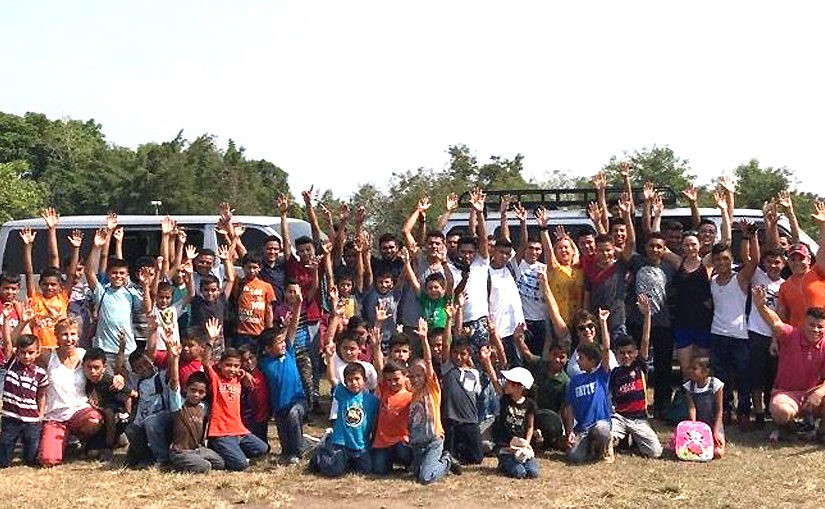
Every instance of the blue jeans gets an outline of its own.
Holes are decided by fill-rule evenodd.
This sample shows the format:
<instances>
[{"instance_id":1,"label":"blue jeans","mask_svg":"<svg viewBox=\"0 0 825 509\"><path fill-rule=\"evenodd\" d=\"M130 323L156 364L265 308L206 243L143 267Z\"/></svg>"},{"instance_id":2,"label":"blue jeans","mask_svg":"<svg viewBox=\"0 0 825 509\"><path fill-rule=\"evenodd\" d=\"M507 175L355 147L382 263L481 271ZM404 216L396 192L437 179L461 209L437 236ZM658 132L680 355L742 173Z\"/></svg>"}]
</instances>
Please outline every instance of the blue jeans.
<instances>
[{"instance_id":1,"label":"blue jeans","mask_svg":"<svg viewBox=\"0 0 825 509\"><path fill-rule=\"evenodd\" d=\"M238 436L212 437L208 439L208 446L223 458L226 469L232 471L242 471L249 467L249 459L260 457L267 453L269 446L255 435L249 433L245 435Z\"/></svg>"},{"instance_id":2,"label":"blue jeans","mask_svg":"<svg viewBox=\"0 0 825 509\"><path fill-rule=\"evenodd\" d=\"M333 477L338 477L343 475L348 471L364 474L370 473L372 468L371 454L369 450L356 450L333 444L328 439L327 442L316 447L310 460L310 468L324 476Z\"/></svg>"},{"instance_id":3,"label":"blue jeans","mask_svg":"<svg viewBox=\"0 0 825 509\"><path fill-rule=\"evenodd\" d=\"M281 446L281 454L284 456L299 456L303 451L305 447L302 427L304 418L306 414L305 401L302 400L295 403L291 407L274 412L273 417L274 417Z\"/></svg>"},{"instance_id":4,"label":"blue jeans","mask_svg":"<svg viewBox=\"0 0 825 509\"><path fill-rule=\"evenodd\" d=\"M499 463L498 468L507 476L519 479L530 478L535 478L539 477L539 467L535 458L532 458L523 463L519 462L513 454L500 454L498 457Z\"/></svg>"},{"instance_id":5,"label":"blue jeans","mask_svg":"<svg viewBox=\"0 0 825 509\"><path fill-rule=\"evenodd\" d=\"M429 484L437 481L443 477L449 472L450 466L450 461L443 457L443 440L437 437L428 443L421 445L411 445L413 453L412 464L410 469L420 483L425 484Z\"/></svg>"},{"instance_id":6,"label":"blue jeans","mask_svg":"<svg viewBox=\"0 0 825 509\"><path fill-rule=\"evenodd\" d=\"M126 427L125 432L129 441L126 457L127 466L135 466L142 462L151 460L163 464L169 462L169 446L171 442L171 414L167 411L162 411L146 417L140 425L131 424Z\"/></svg>"},{"instance_id":7,"label":"blue jeans","mask_svg":"<svg viewBox=\"0 0 825 509\"><path fill-rule=\"evenodd\" d=\"M379 475L387 475L392 469L395 464L401 464L405 469L409 467L412 461L412 450L408 444L403 442L399 442L387 448L373 448L371 452L372 456L372 472Z\"/></svg>"},{"instance_id":8,"label":"blue jeans","mask_svg":"<svg viewBox=\"0 0 825 509\"><path fill-rule=\"evenodd\" d=\"M738 404L737 413L741 415L749 415L751 408L750 356L748 339L743 339L719 335L711 333L711 368L714 376L725 384L723 406L724 412L731 412L733 408L733 387L731 382L732 378L736 378L736 390L738 394Z\"/></svg>"},{"instance_id":9,"label":"blue jeans","mask_svg":"<svg viewBox=\"0 0 825 509\"><path fill-rule=\"evenodd\" d=\"M42 429L42 422L26 422L16 419L4 416L2 419L2 432L0 432L0 467L4 468L10 466L17 441L22 439L23 447L23 458L25 463L31 467L37 464L39 446Z\"/></svg>"}]
</instances>

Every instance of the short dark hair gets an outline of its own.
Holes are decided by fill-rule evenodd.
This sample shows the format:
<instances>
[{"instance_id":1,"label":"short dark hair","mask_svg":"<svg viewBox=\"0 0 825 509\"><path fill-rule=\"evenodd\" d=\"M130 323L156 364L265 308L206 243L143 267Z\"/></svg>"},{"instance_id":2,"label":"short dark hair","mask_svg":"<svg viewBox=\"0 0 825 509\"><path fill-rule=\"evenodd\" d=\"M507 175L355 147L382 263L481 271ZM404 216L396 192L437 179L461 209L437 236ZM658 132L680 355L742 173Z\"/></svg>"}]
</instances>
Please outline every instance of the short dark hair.
<instances>
[{"instance_id":1,"label":"short dark hair","mask_svg":"<svg viewBox=\"0 0 825 509\"><path fill-rule=\"evenodd\" d=\"M578 241L581 237L590 236L596 236L597 232L591 226L587 225L579 229L575 236Z\"/></svg>"},{"instance_id":2,"label":"short dark hair","mask_svg":"<svg viewBox=\"0 0 825 509\"><path fill-rule=\"evenodd\" d=\"M672 220L665 223L664 230L667 231L679 231L681 232L684 228L684 226L680 221Z\"/></svg>"},{"instance_id":3,"label":"short dark hair","mask_svg":"<svg viewBox=\"0 0 825 509\"><path fill-rule=\"evenodd\" d=\"M105 365L106 361L106 352L100 348L94 347L87 350L83 358L83 363L101 360Z\"/></svg>"},{"instance_id":4,"label":"short dark hair","mask_svg":"<svg viewBox=\"0 0 825 509\"><path fill-rule=\"evenodd\" d=\"M609 224L610 228L621 225L622 226L626 226L626 223L623 218L619 217L614 217L610 219Z\"/></svg>"},{"instance_id":5,"label":"short dark hair","mask_svg":"<svg viewBox=\"0 0 825 509\"><path fill-rule=\"evenodd\" d=\"M361 315L355 315L349 319L346 326L346 331L355 331L357 328L362 326L369 329L369 324Z\"/></svg>"},{"instance_id":6,"label":"short dark hair","mask_svg":"<svg viewBox=\"0 0 825 509\"><path fill-rule=\"evenodd\" d=\"M426 234L426 239L434 238L438 238L442 240L445 240L445 236L441 231L435 230L429 230Z\"/></svg>"},{"instance_id":7,"label":"short dark hair","mask_svg":"<svg viewBox=\"0 0 825 509\"><path fill-rule=\"evenodd\" d=\"M463 245L471 245L475 248L477 249L478 247L478 238L474 236L464 236L460 238L458 243L459 247Z\"/></svg>"},{"instance_id":8,"label":"short dark hair","mask_svg":"<svg viewBox=\"0 0 825 509\"><path fill-rule=\"evenodd\" d=\"M619 334L614 337L612 342L616 350L624 347L631 346L636 347L636 343L633 337L629 335L625 334Z\"/></svg>"},{"instance_id":9,"label":"short dark hair","mask_svg":"<svg viewBox=\"0 0 825 509\"><path fill-rule=\"evenodd\" d=\"M660 232L656 231L648 233L648 241L652 239L655 239L664 241L666 240L664 234Z\"/></svg>"},{"instance_id":10,"label":"short dark hair","mask_svg":"<svg viewBox=\"0 0 825 509\"><path fill-rule=\"evenodd\" d=\"M353 363L348 363L344 369L343 374L344 378L350 377L356 374L360 374L364 378L366 378L366 371L364 367L361 363L357 362L351 362Z\"/></svg>"},{"instance_id":11,"label":"short dark hair","mask_svg":"<svg viewBox=\"0 0 825 509\"><path fill-rule=\"evenodd\" d=\"M214 257L215 256L215 252L211 249L207 248L203 248L199 250L197 255L198 257L203 256L210 256Z\"/></svg>"},{"instance_id":12,"label":"short dark hair","mask_svg":"<svg viewBox=\"0 0 825 509\"><path fill-rule=\"evenodd\" d=\"M809 316L815 319L820 320L825 319L825 308L821 307L811 307L806 310L806 316Z\"/></svg>"},{"instance_id":13,"label":"short dark hair","mask_svg":"<svg viewBox=\"0 0 825 509\"><path fill-rule=\"evenodd\" d=\"M690 360L689 366L697 366L704 370L709 371L710 369L710 358L703 356L695 356Z\"/></svg>"},{"instance_id":14,"label":"short dark hair","mask_svg":"<svg viewBox=\"0 0 825 509\"><path fill-rule=\"evenodd\" d=\"M154 268L156 265L156 259L148 256L139 256L135 262L135 270L138 270L142 268L150 267Z\"/></svg>"},{"instance_id":15,"label":"short dark hair","mask_svg":"<svg viewBox=\"0 0 825 509\"><path fill-rule=\"evenodd\" d=\"M343 281L350 281L354 282L354 275L350 269L345 269L337 272L334 278L336 285Z\"/></svg>"},{"instance_id":16,"label":"short dark hair","mask_svg":"<svg viewBox=\"0 0 825 509\"><path fill-rule=\"evenodd\" d=\"M607 243L614 244L614 239L612 235L605 233L603 234L598 234L595 238L595 240L596 244Z\"/></svg>"},{"instance_id":17,"label":"short dark hair","mask_svg":"<svg viewBox=\"0 0 825 509\"><path fill-rule=\"evenodd\" d=\"M577 348L579 355L584 357L594 362L598 362L601 360L602 354L600 347L596 344L592 342L580 342Z\"/></svg>"},{"instance_id":18,"label":"short dark hair","mask_svg":"<svg viewBox=\"0 0 825 509\"><path fill-rule=\"evenodd\" d=\"M385 233L380 236L378 240L378 244L379 246L384 243L386 242L390 242L391 241L397 244L399 244L399 242L395 234L391 233Z\"/></svg>"},{"instance_id":19,"label":"short dark hair","mask_svg":"<svg viewBox=\"0 0 825 509\"><path fill-rule=\"evenodd\" d=\"M129 364L133 366L136 363L142 358L146 358L150 362L152 361L148 357L143 349L138 349L129 354L128 358Z\"/></svg>"},{"instance_id":20,"label":"short dark hair","mask_svg":"<svg viewBox=\"0 0 825 509\"><path fill-rule=\"evenodd\" d=\"M30 334L21 334L16 341L15 346L18 349L23 349L38 343L38 339L37 336Z\"/></svg>"},{"instance_id":21,"label":"short dark hair","mask_svg":"<svg viewBox=\"0 0 825 509\"><path fill-rule=\"evenodd\" d=\"M205 385L208 392L209 386L209 381L208 377L206 373L202 371L196 371L189 376L186 383L186 388L196 383L201 383Z\"/></svg>"},{"instance_id":22,"label":"short dark hair","mask_svg":"<svg viewBox=\"0 0 825 509\"><path fill-rule=\"evenodd\" d=\"M239 350L232 348L226 348L223 352L220 357L220 362L223 362L229 359L242 359L242 356Z\"/></svg>"},{"instance_id":23,"label":"short dark hair","mask_svg":"<svg viewBox=\"0 0 825 509\"><path fill-rule=\"evenodd\" d=\"M441 272L435 272L428 275L425 279L425 285L430 282L438 282L439 284L446 285L446 279L445 275Z\"/></svg>"},{"instance_id":24,"label":"short dark hair","mask_svg":"<svg viewBox=\"0 0 825 509\"><path fill-rule=\"evenodd\" d=\"M337 345L341 345L344 341L353 341L360 346L361 344L361 340L353 331L345 330L336 337L335 341Z\"/></svg>"},{"instance_id":25,"label":"short dark hair","mask_svg":"<svg viewBox=\"0 0 825 509\"><path fill-rule=\"evenodd\" d=\"M46 278L55 278L61 281L62 277L61 271L56 267L46 267L41 271L40 276L41 281Z\"/></svg>"},{"instance_id":26,"label":"short dark hair","mask_svg":"<svg viewBox=\"0 0 825 509\"><path fill-rule=\"evenodd\" d=\"M214 274L208 274L201 277L199 285L201 289L205 288L208 285L212 284L216 284L220 287L220 281Z\"/></svg>"},{"instance_id":27,"label":"short dark hair","mask_svg":"<svg viewBox=\"0 0 825 509\"><path fill-rule=\"evenodd\" d=\"M20 274L11 274L4 271L0 276L0 285L10 285L15 284L20 285Z\"/></svg>"},{"instance_id":28,"label":"short dark hair","mask_svg":"<svg viewBox=\"0 0 825 509\"><path fill-rule=\"evenodd\" d=\"M125 260L118 258L114 257L110 257L108 260L107 271L110 270L124 268L128 268L128 264Z\"/></svg>"},{"instance_id":29,"label":"short dark hair","mask_svg":"<svg viewBox=\"0 0 825 509\"><path fill-rule=\"evenodd\" d=\"M393 360L387 360L382 370L382 374L388 375L397 372L401 372L405 375L407 375L408 371L407 367L402 364L397 362Z\"/></svg>"},{"instance_id":30,"label":"short dark hair","mask_svg":"<svg viewBox=\"0 0 825 509\"><path fill-rule=\"evenodd\" d=\"M160 281L158 284L157 288L157 292L165 291L170 291L170 292L174 290L172 284L167 281Z\"/></svg>"},{"instance_id":31,"label":"short dark hair","mask_svg":"<svg viewBox=\"0 0 825 509\"><path fill-rule=\"evenodd\" d=\"M263 244L264 245L270 242L278 242L279 245L282 245L281 239L278 237L274 235L270 235L266 237L265 238Z\"/></svg>"},{"instance_id":32,"label":"short dark hair","mask_svg":"<svg viewBox=\"0 0 825 509\"><path fill-rule=\"evenodd\" d=\"M243 256L242 261L242 266L249 264L253 264L260 265L262 264L261 258L257 255L252 253L248 253Z\"/></svg>"},{"instance_id":33,"label":"short dark hair","mask_svg":"<svg viewBox=\"0 0 825 509\"><path fill-rule=\"evenodd\" d=\"M392 273L389 268L383 268L374 274L374 280L379 280L388 278L394 280L394 277Z\"/></svg>"},{"instance_id":34,"label":"short dark hair","mask_svg":"<svg viewBox=\"0 0 825 509\"><path fill-rule=\"evenodd\" d=\"M780 257L784 258L785 251L778 247L774 247L766 249L761 252L760 260L763 260L769 257Z\"/></svg>"},{"instance_id":35,"label":"short dark hair","mask_svg":"<svg viewBox=\"0 0 825 509\"><path fill-rule=\"evenodd\" d=\"M408 336L402 332L395 332L390 336L389 345L390 350L397 345L410 345L410 340Z\"/></svg>"},{"instance_id":36,"label":"short dark hair","mask_svg":"<svg viewBox=\"0 0 825 509\"><path fill-rule=\"evenodd\" d=\"M461 349L470 348L472 347L472 343L469 337L463 336L454 338L450 346L451 351Z\"/></svg>"},{"instance_id":37,"label":"short dark hair","mask_svg":"<svg viewBox=\"0 0 825 509\"><path fill-rule=\"evenodd\" d=\"M730 251L730 246L726 243L721 243L721 242L713 245L711 249L711 255L715 255L726 252L726 251Z\"/></svg>"},{"instance_id":38,"label":"short dark hair","mask_svg":"<svg viewBox=\"0 0 825 509\"><path fill-rule=\"evenodd\" d=\"M709 219L705 218L701 220L700 219L699 226L700 227L703 225L710 225L714 227L716 230L717 226L716 223Z\"/></svg>"},{"instance_id":39,"label":"short dark hair","mask_svg":"<svg viewBox=\"0 0 825 509\"><path fill-rule=\"evenodd\" d=\"M271 347L275 344L278 337L282 332L284 328L276 326L277 327L270 327L263 330L259 337L259 340L261 347L266 348Z\"/></svg>"},{"instance_id":40,"label":"short dark hair","mask_svg":"<svg viewBox=\"0 0 825 509\"><path fill-rule=\"evenodd\" d=\"M498 237L495 242L495 246L496 248L501 247L508 249L512 249L513 245L513 244L509 239L502 237Z\"/></svg>"},{"instance_id":41,"label":"short dark hair","mask_svg":"<svg viewBox=\"0 0 825 509\"><path fill-rule=\"evenodd\" d=\"M308 236L304 235L303 236L299 236L294 242L296 247L302 245L310 244L314 244L312 238Z\"/></svg>"}]
</instances>

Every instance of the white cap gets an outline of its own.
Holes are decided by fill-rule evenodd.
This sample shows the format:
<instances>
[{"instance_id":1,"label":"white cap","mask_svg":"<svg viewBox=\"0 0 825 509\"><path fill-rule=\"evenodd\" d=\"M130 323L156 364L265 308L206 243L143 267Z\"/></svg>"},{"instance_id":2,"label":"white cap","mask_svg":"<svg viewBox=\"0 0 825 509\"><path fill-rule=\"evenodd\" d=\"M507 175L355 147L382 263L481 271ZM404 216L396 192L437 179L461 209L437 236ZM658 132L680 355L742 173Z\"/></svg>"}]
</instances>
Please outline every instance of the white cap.
<instances>
[{"instance_id":1,"label":"white cap","mask_svg":"<svg viewBox=\"0 0 825 509\"><path fill-rule=\"evenodd\" d=\"M502 371L501 374L504 378L515 383L521 384L524 388L528 390L533 386L534 378L532 374L526 369L522 367L516 367L511 369Z\"/></svg>"}]
</instances>

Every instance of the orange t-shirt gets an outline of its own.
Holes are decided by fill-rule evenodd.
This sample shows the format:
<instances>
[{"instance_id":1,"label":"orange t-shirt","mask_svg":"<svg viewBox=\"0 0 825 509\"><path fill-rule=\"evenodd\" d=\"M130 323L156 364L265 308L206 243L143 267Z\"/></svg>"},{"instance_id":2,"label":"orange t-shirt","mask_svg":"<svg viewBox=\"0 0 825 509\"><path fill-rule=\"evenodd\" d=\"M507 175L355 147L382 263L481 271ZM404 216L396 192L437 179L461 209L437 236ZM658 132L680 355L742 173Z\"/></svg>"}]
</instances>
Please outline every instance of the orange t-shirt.
<instances>
[{"instance_id":1,"label":"orange t-shirt","mask_svg":"<svg viewBox=\"0 0 825 509\"><path fill-rule=\"evenodd\" d=\"M417 442L413 445L421 445L423 439L430 440L434 438L444 438L444 431L441 422L441 386L434 372L431 377L425 381L426 385L421 392L414 392L410 407L409 427L410 431L410 443Z\"/></svg>"},{"instance_id":2,"label":"orange t-shirt","mask_svg":"<svg viewBox=\"0 0 825 509\"><path fill-rule=\"evenodd\" d=\"M257 336L261 334L266 327L266 310L275 300L275 294L274 290L270 284L258 278L256 278L243 284L238 297L238 317L237 334Z\"/></svg>"},{"instance_id":3,"label":"orange t-shirt","mask_svg":"<svg viewBox=\"0 0 825 509\"><path fill-rule=\"evenodd\" d=\"M789 313L789 324L799 327L804 324L807 310L811 307L825 307L825 276L815 264L811 269L801 277L792 276L781 285L779 295L780 302Z\"/></svg>"},{"instance_id":4,"label":"orange t-shirt","mask_svg":"<svg viewBox=\"0 0 825 509\"><path fill-rule=\"evenodd\" d=\"M66 293L61 292L50 298L45 297L40 293L36 293L31 299L31 306L34 313L35 317L32 323L32 333L38 337L40 346L44 348L57 348L57 342L54 330L55 323L62 317L66 317L69 298Z\"/></svg>"},{"instance_id":5,"label":"orange t-shirt","mask_svg":"<svg viewBox=\"0 0 825 509\"><path fill-rule=\"evenodd\" d=\"M378 387L378 393L380 404L374 441L372 447L377 448L386 448L401 442L409 442L409 437L408 425L410 405L413 394L406 387L397 392L393 392L383 380Z\"/></svg>"},{"instance_id":6,"label":"orange t-shirt","mask_svg":"<svg viewBox=\"0 0 825 509\"><path fill-rule=\"evenodd\" d=\"M210 365L207 369L210 380L212 398L211 415L209 423L208 437L240 436L250 433L242 423L241 412L241 381L237 378L225 379Z\"/></svg>"}]
</instances>

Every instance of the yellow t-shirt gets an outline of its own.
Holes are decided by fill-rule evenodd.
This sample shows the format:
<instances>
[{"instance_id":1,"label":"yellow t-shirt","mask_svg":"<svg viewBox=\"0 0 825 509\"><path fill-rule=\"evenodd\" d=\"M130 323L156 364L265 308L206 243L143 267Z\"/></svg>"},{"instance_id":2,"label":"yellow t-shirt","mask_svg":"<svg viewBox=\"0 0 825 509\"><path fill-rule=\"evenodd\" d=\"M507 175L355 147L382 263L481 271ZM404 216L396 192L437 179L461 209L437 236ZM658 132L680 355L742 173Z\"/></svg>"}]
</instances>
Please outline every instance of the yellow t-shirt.
<instances>
[{"instance_id":1,"label":"yellow t-shirt","mask_svg":"<svg viewBox=\"0 0 825 509\"><path fill-rule=\"evenodd\" d=\"M574 314L581 308L583 303L584 283L584 273L581 267L574 266L572 267L558 265L553 268L548 268L548 278L549 284L559 308L562 317L568 326L572 326Z\"/></svg>"}]
</instances>

